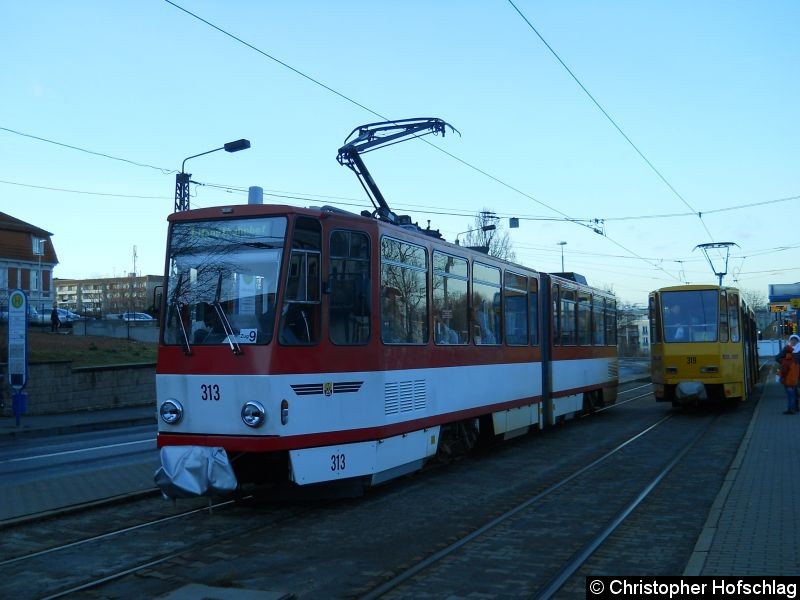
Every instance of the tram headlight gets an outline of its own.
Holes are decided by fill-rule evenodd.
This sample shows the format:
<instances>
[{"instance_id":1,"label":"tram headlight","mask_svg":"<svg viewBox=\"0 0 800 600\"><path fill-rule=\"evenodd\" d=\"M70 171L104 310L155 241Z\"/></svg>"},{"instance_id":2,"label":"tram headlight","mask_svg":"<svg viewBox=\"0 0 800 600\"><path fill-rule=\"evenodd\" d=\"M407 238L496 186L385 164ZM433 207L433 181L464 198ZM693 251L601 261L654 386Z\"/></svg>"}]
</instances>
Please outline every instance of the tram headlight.
<instances>
[{"instance_id":1,"label":"tram headlight","mask_svg":"<svg viewBox=\"0 0 800 600\"><path fill-rule=\"evenodd\" d=\"M266 422L266 413L262 404L255 401L248 401L243 406L241 412L241 417L243 421L247 426L255 428L259 427Z\"/></svg>"},{"instance_id":2,"label":"tram headlight","mask_svg":"<svg viewBox=\"0 0 800 600\"><path fill-rule=\"evenodd\" d=\"M167 425L174 425L181 421L183 414L183 408L180 402L174 399L169 399L163 402L159 410L160 417Z\"/></svg>"}]
</instances>

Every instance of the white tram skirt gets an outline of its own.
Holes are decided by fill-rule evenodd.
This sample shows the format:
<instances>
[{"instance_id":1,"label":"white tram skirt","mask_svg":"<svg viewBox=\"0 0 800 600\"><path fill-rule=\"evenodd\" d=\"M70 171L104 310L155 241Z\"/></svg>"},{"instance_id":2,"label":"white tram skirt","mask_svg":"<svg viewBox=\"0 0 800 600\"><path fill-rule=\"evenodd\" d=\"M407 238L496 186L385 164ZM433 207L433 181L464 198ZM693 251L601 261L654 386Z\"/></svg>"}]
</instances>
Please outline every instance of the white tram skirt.
<instances>
[{"instance_id":1,"label":"white tram skirt","mask_svg":"<svg viewBox=\"0 0 800 600\"><path fill-rule=\"evenodd\" d=\"M371 476L371 483L376 484L413 471L420 469L425 458L435 455L437 450L439 437L438 426L385 439L289 451L293 479L297 484L302 485L362 476Z\"/></svg>"}]
</instances>

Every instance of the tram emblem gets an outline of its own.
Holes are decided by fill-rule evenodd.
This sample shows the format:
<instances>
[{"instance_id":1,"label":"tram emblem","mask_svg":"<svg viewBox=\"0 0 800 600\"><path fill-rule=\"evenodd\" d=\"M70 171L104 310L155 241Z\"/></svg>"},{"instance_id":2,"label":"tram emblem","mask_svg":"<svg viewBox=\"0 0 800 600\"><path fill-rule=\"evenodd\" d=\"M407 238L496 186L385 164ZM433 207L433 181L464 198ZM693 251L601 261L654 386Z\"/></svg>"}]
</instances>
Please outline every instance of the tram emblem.
<instances>
[{"instance_id":1,"label":"tram emblem","mask_svg":"<svg viewBox=\"0 0 800 600\"><path fill-rule=\"evenodd\" d=\"M323 387L324 395L327 397L332 395L333 393L333 382L325 382Z\"/></svg>"}]
</instances>

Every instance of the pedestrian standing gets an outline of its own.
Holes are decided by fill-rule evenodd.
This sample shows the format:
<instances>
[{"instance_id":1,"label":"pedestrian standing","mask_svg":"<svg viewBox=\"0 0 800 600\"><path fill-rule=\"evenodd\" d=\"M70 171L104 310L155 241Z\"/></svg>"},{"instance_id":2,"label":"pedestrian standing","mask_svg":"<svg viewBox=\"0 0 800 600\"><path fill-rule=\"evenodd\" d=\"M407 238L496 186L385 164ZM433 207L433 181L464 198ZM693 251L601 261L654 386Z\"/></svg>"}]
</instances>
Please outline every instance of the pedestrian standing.
<instances>
[{"instance_id":1,"label":"pedestrian standing","mask_svg":"<svg viewBox=\"0 0 800 600\"><path fill-rule=\"evenodd\" d=\"M800 377L800 362L796 359L800 356L794 352L795 348L800 345L800 337L796 335L791 335L787 344L783 349L780 355L779 368L779 377L780 383L784 385L787 398L787 404L786 409L783 414L796 414L798 411L798 395L797 388Z\"/></svg>"},{"instance_id":2,"label":"pedestrian standing","mask_svg":"<svg viewBox=\"0 0 800 600\"><path fill-rule=\"evenodd\" d=\"M61 325L61 324L57 308L54 304L50 315L51 325L51 332L57 332Z\"/></svg>"}]
</instances>

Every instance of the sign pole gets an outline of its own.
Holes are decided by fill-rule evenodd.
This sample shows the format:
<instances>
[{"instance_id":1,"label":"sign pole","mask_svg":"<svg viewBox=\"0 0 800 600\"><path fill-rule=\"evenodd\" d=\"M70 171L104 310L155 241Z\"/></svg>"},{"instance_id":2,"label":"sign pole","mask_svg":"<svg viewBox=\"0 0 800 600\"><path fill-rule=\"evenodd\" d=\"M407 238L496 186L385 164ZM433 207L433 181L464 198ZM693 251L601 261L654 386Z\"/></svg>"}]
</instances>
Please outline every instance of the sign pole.
<instances>
[{"instance_id":1,"label":"sign pole","mask_svg":"<svg viewBox=\"0 0 800 600\"><path fill-rule=\"evenodd\" d=\"M8 311L8 381L13 391L12 400L12 409L15 416L16 426L20 426L21 415L26 411L27 395L22 391L27 384L28 376L28 297L22 290L16 289L9 292Z\"/></svg>"}]
</instances>

